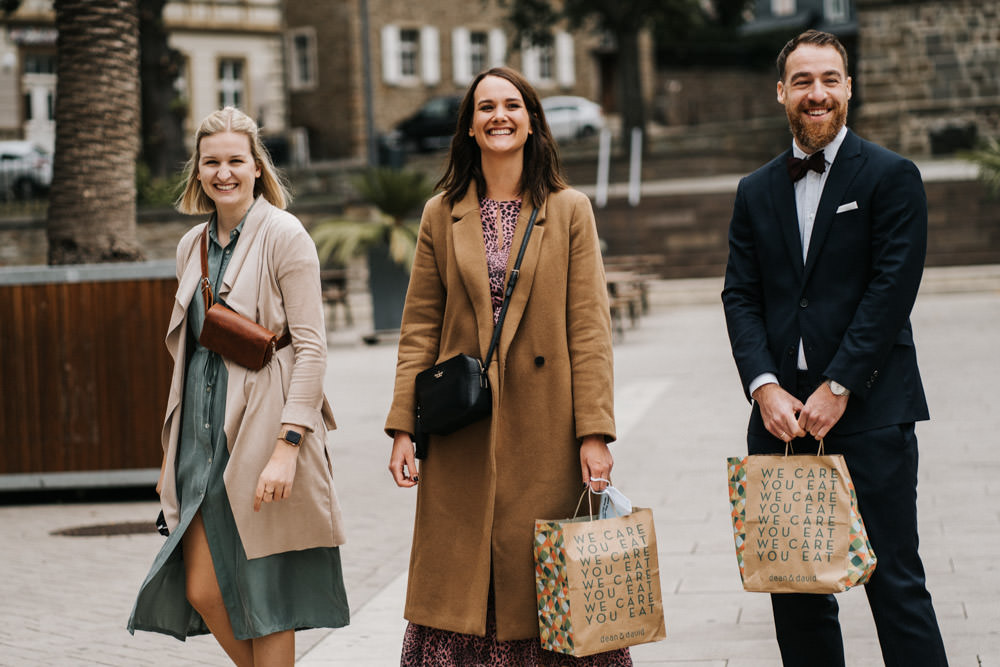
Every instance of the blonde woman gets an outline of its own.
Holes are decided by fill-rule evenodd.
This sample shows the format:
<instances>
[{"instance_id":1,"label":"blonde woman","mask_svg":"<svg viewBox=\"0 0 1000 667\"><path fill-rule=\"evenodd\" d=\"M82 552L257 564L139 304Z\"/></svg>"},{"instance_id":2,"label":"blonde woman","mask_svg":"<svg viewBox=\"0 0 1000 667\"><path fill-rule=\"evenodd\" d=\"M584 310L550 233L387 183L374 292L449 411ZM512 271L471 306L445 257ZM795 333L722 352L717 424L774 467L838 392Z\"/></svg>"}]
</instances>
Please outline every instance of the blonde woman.
<instances>
[{"instance_id":1,"label":"blonde woman","mask_svg":"<svg viewBox=\"0 0 1000 667\"><path fill-rule=\"evenodd\" d=\"M326 360L325 332L316 247L299 221L284 209L289 196L259 138L257 125L241 111L228 107L207 116L197 131L194 152L187 166L187 183L176 208L183 213L209 215L208 221L195 226L179 242L177 254L178 291L165 342L175 361L162 435L163 463L157 488L170 534L140 589L128 627L184 637L211 632L236 666L292 666L295 629L344 626L349 618L338 547L344 540L325 435L335 424L323 391ZM198 343L205 316L201 262L202 242L207 241L208 277L215 299L280 336L289 332L290 344L277 350L268 364L258 371L245 368Z\"/></svg>"}]
</instances>

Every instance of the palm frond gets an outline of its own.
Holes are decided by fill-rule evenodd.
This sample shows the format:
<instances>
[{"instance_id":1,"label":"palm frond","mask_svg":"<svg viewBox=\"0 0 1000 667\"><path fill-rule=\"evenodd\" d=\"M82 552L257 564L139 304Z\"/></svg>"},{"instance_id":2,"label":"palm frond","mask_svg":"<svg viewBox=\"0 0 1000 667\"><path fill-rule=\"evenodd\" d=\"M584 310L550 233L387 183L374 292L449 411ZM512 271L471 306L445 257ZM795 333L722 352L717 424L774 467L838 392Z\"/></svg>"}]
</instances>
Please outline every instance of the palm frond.
<instances>
[{"instance_id":1,"label":"palm frond","mask_svg":"<svg viewBox=\"0 0 1000 667\"><path fill-rule=\"evenodd\" d=\"M332 258L338 263L346 264L354 257L360 255L369 247L383 240L387 231L386 223L357 221L334 219L319 221L312 229L310 233L316 245L320 261L325 263Z\"/></svg>"},{"instance_id":2,"label":"palm frond","mask_svg":"<svg viewBox=\"0 0 1000 667\"><path fill-rule=\"evenodd\" d=\"M355 180L354 184L361 196L395 221L399 222L414 212L432 195L433 189L423 173L410 170L400 170L385 168L373 168L365 171Z\"/></svg>"},{"instance_id":3,"label":"palm frond","mask_svg":"<svg viewBox=\"0 0 1000 667\"><path fill-rule=\"evenodd\" d=\"M993 193L1000 193L1000 138L992 138L983 143L979 149L961 154L962 157L978 165L980 172L980 177L987 185Z\"/></svg>"}]
</instances>

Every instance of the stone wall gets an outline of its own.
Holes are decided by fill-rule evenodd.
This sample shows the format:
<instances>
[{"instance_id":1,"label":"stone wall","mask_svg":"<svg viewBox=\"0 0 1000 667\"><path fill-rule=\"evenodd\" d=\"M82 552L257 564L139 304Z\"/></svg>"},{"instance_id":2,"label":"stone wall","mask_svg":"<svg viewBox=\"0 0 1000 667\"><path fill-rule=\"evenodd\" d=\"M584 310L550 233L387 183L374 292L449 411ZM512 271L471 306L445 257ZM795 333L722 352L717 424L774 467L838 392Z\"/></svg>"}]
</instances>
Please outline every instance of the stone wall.
<instances>
[{"instance_id":1,"label":"stone wall","mask_svg":"<svg viewBox=\"0 0 1000 667\"><path fill-rule=\"evenodd\" d=\"M856 0L859 19L859 68L855 89L861 104L855 126L859 134L898 152L911 156L949 153L969 145L977 138L1000 136L1000 0L954 0L950 2L919 0L904 3L881 0Z\"/></svg>"}]
</instances>

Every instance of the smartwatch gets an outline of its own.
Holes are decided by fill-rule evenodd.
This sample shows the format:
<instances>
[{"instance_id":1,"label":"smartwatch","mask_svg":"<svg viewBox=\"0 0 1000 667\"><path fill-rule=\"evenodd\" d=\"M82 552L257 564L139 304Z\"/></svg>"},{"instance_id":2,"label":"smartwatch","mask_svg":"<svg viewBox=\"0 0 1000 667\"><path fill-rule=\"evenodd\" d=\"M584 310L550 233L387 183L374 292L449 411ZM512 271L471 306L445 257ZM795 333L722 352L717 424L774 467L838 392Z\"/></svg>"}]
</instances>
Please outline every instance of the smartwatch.
<instances>
[{"instance_id":1,"label":"smartwatch","mask_svg":"<svg viewBox=\"0 0 1000 667\"><path fill-rule=\"evenodd\" d=\"M301 444L302 434L292 429L287 429L280 434L278 438L290 444L297 447Z\"/></svg>"}]
</instances>

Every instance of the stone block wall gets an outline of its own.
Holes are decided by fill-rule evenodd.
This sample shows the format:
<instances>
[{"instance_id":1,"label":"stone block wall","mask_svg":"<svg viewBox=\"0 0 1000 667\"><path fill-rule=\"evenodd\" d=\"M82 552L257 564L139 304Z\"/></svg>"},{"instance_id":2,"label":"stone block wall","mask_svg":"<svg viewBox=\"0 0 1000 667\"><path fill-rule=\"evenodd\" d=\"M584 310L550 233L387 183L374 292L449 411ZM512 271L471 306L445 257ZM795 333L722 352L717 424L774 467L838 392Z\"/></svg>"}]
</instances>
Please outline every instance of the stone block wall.
<instances>
[{"instance_id":1,"label":"stone block wall","mask_svg":"<svg viewBox=\"0 0 1000 667\"><path fill-rule=\"evenodd\" d=\"M951 153L979 138L1000 136L1000 0L954 0L949 2L918 0L904 3L881 0L856 0L859 20L858 74L855 89L861 103L856 126L860 134L905 155L914 156Z\"/></svg>"}]
</instances>

